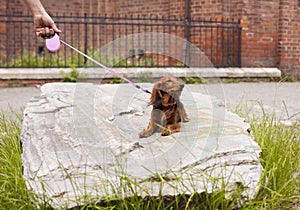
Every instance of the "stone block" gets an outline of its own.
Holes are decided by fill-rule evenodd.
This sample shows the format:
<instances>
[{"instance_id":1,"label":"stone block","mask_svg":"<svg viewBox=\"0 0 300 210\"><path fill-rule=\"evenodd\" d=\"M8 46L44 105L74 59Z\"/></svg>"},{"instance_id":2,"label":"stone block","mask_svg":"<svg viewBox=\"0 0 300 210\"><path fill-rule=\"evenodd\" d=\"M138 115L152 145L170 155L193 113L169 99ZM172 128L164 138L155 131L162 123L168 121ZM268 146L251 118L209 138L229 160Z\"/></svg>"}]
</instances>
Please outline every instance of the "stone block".
<instances>
[{"instance_id":1,"label":"stone block","mask_svg":"<svg viewBox=\"0 0 300 210\"><path fill-rule=\"evenodd\" d=\"M70 208L84 203L87 194L89 202L100 201L103 197L119 195L121 197L131 196L134 192L128 189L128 182L124 180L124 176L128 179L138 195L143 196L186 194L221 189L222 182L227 182L228 192L238 185L246 186L244 193L252 198L258 185L261 169L259 158L260 149L249 133L249 124L235 114L227 111L223 102L211 96L189 91L188 86L184 90L181 97L191 121L183 124L181 132L168 136L160 136L159 132L147 138L140 139L137 134L146 127L150 118L150 114L152 107L147 104L151 95L134 88L129 84L109 85L95 85L87 83L68 84L64 83L53 83L42 86L42 95L32 98L25 108L21 139L23 150L22 158L24 170L24 175L28 188L40 196L45 195L51 200L51 206L58 208L66 207ZM151 91L153 84L139 84Z\"/></svg>"}]
</instances>

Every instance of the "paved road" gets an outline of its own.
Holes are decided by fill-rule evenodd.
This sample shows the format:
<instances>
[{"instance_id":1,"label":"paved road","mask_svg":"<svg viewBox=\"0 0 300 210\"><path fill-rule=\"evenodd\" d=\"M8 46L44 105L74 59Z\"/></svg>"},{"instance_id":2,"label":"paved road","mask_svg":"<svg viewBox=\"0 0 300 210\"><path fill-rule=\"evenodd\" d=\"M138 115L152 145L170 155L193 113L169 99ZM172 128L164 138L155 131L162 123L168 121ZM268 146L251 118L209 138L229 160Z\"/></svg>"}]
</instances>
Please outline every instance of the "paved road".
<instances>
[{"instance_id":1,"label":"paved road","mask_svg":"<svg viewBox=\"0 0 300 210\"><path fill-rule=\"evenodd\" d=\"M229 110L234 110L240 104L244 110L250 109L252 113L259 114L261 113L260 102L264 107L265 111L270 112L275 111L277 118L281 117L285 119L294 115L293 120L300 120L300 83L267 83L262 82L258 83L245 83L223 84L190 85L187 85L187 90L199 92L215 96L224 100ZM31 97L40 94L40 90L33 87L26 87L24 88L0 88L0 110L8 110L10 105L14 110L20 110L21 107L24 107Z\"/></svg>"},{"instance_id":2,"label":"paved road","mask_svg":"<svg viewBox=\"0 0 300 210\"><path fill-rule=\"evenodd\" d=\"M40 90L38 88L30 87L24 87L20 88L0 88L0 110L2 110L6 111L10 109L10 107L14 109L12 110L18 111L25 107L27 102L34 96L38 95L40 94Z\"/></svg>"},{"instance_id":3,"label":"paved road","mask_svg":"<svg viewBox=\"0 0 300 210\"><path fill-rule=\"evenodd\" d=\"M250 114L254 114L257 115L262 114L261 104L265 112L271 113L275 113L276 117L284 120L290 118L293 120L300 120L300 83L267 83L261 82L259 83L245 83L223 84L195 85L190 85L191 90L195 90L201 86L202 92L216 96L224 100L228 110L233 110L237 108L237 106L242 106L244 111L250 111Z\"/></svg>"}]
</instances>

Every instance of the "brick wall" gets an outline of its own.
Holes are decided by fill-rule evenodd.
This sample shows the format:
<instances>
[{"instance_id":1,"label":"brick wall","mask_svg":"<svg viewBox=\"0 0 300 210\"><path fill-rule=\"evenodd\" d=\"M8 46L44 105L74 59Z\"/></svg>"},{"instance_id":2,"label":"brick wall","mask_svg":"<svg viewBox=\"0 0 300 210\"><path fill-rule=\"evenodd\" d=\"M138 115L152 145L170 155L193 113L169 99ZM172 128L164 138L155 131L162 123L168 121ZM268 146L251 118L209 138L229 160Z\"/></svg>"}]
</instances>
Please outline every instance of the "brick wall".
<instances>
[{"instance_id":1,"label":"brick wall","mask_svg":"<svg viewBox=\"0 0 300 210\"><path fill-rule=\"evenodd\" d=\"M86 13L90 14L103 12L101 7L97 7L103 2L105 2L105 0L100 1L94 0L58 0L60 1L52 0L41 0L42 3L45 8L48 12L48 13L53 14L60 13L58 14L67 13L82 14ZM20 0L6 0L7 4L8 4L7 11L10 14L25 14L29 11L24 1Z\"/></svg>"},{"instance_id":2,"label":"brick wall","mask_svg":"<svg viewBox=\"0 0 300 210\"><path fill-rule=\"evenodd\" d=\"M3 38L6 37L6 25L4 24L0 24L0 51L5 50L6 46L5 47L6 40ZM5 1L3 2L1 2L0 7L0 14L5 14L7 9L7 2ZM0 62L6 59L6 57L5 53L0 53Z\"/></svg>"},{"instance_id":3,"label":"brick wall","mask_svg":"<svg viewBox=\"0 0 300 210\"><path fill-rule=\"evenodd\" d=\"M167 16L171 15L184 16L184 0L175 0L171 1L167 0L155 0L151 1L145 0L132 0L128 1L116 0L71 0L62 0L58 1L52 0L40 0L45 8L50 14L62 13L69 14L67 13L80 14L105 14L110 15L114 14L127 15L152 15ZM8 3L7 12L11 14L23 14L28 12L28 10L23 8L27 8L25 4L22 0L4 0Z\"/></svg>"},{"instance_id":4,"label":"brick wall","mask_svg":"<svg viewBox=\"0 0 300 210\"><path fill-rule=\"evenodd\" d=\"M258 1L246 1L249 3L243 5L242 14L243 27L242 40L242 60L243 66L257 66L276 67L278 63L277 56L278 30L278 24L279 0L262 0Z\"/></svg>"},{"instance_id":5,"label":"brick wall","mask_svg":"<svg viewBox=\"0 0 300 210\"><path fill-rule=\"evenodd\" d=\"M222 0L200 0L202 1L196 0L191 0L191 16L194 17L207 18L219 16L222 16Z\"/></svg>"},{"instance_id":6,"label":"brick wall","mask_svg":"<svg viewBox=\"0 0 300 210\"><path fill-rule=\"evenodd\" d=\"M280 0L279 31L278 49L279 61L279 67L289 73L300 75L300 9L297 1Z\"/></svg>"}]
</instances>

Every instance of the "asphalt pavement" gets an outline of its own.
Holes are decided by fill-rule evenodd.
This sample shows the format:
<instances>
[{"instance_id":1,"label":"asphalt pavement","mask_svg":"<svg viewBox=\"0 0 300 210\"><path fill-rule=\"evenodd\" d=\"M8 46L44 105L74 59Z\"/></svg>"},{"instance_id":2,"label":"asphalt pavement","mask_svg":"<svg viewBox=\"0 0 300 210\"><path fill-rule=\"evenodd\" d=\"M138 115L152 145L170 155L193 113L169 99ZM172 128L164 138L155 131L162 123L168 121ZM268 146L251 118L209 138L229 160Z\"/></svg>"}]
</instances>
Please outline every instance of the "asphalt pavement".
<instances>
[{"instance_id":1,"label":"asphalt pavement","mask_svg":"<svg viewBox=\"0 0 300 210\"><path fill-rule=\"evenodd\" d=\"M286 82L282 83L267 82L251 83L232 83L228 84L222 83L214 84L186 85L186 90L190 91L199 92L213 96L214 96L224 101L228 110L232 111L241 108L244 112L248 112L251 114L260 115L264 109L264 111L270 113L275 113L276 117L285 120L300 120L300 82L290 83ZM0 88L0 110L7 112L11 108L17 111L19 111L26 106L27 102L34 96L40 95L40 89L33 87L23 87L21 88Z\"/></svg>"}]
</instances>

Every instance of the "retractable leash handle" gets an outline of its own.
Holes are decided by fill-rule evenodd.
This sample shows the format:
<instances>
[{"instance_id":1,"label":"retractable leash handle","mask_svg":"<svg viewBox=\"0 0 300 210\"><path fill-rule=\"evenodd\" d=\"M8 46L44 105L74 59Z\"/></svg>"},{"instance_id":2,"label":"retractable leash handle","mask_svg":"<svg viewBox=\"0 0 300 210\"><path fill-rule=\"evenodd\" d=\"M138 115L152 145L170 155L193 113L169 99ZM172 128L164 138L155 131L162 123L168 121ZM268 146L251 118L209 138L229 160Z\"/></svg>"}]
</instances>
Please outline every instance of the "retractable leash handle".
<instances>
[{"instance_id":1,"label":"retractable leash handle","mask_svg":"<svg viewBox=\"0 0 300 210\"><path fill-rule=\"evenodd\" d=\"M60 48L60 41L59 36L56 32L54 35L50 36L42 36L43 39L44 37L46 44L46 46L49 51L54 52L58 51Z\"/></svg>"},{"instance_id":2,"label":"retractable leash handle","mask_svg":"<svg viewBox=\"0 0 300 210\"><path fill-rule=\"evenodd\" d=\"M54 52L58 51L60 47L60 43L62 43L66 46L70 48L83 56L94 63L118 77L129 83L138 89L139 89L147 93L151 94L151 92L136 84L122 75L110 68L102 64L91 57L87 55L82 52L64 41L59 39L59 37L57 33L56 32L53 36L47 37L42 37L46 39L46 46L49 51Z\"/></svg>"}]
</instances>

